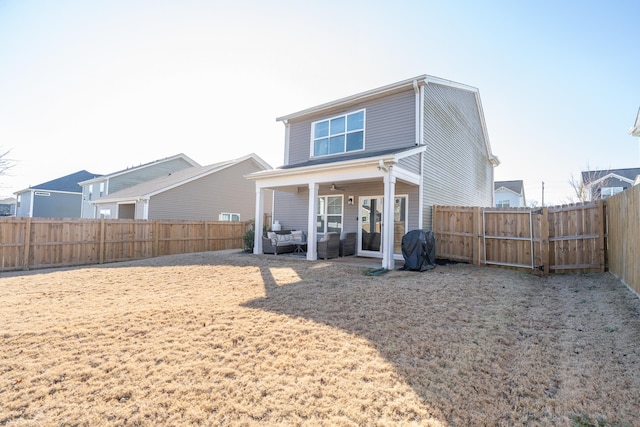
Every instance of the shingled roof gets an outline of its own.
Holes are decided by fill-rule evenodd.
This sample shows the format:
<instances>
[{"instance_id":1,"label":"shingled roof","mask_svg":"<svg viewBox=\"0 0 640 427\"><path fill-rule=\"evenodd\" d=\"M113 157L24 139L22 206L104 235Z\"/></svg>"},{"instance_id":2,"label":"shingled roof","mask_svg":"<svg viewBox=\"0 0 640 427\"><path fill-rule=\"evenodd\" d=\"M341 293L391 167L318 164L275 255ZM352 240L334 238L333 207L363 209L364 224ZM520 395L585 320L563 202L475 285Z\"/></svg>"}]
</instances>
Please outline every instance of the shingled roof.
<instances>
[{"instance_id":1,"label":"shingled roof","mask_svg":"<svg viewBox=\"0 0 640 427\"><path fill-rule=\"evenodd\" d=\"M494 181L494 191L499 189L503 187L517 194L523 194L523 180L513 180L509 181Z\"/></svg>"},{"instance_id":2,"label":"shingled roof","mask_svg":"<svg viewBox=\"0 0 640 427\"><path fill-rule=\"evenodd\" d=\"M83 181L101 176L102 175L91 173L85 170L82 170L44 183L29 187L29 189L72 192L82 193L82 188L78 183Z\"/></svg>"}]
</instances>

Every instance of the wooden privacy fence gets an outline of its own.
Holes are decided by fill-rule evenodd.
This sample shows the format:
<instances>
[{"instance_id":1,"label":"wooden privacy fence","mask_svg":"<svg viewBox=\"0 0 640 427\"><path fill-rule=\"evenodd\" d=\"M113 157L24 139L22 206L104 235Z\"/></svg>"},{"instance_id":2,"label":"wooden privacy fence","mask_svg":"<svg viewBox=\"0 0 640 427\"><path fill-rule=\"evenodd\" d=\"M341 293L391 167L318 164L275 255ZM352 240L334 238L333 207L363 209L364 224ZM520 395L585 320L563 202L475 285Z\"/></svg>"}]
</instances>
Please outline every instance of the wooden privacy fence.
<instances>
[{"instance_id":1,"label":"wooden privacy fence","mask_svg":"<svg viewBox=\"0 0 640 427\"><path fill-rule=\"evenodd\" d=\"M167 255L229 249L240 249L244 247L243 236L252 223L236 222L159 220L81 219L36 218L0 218L0 271L17 270L104 263L146 258Z\"/></svg>"},{"instance_id":2,"label":"wooden privacy fence","mask_svg":"<svg viewBox=\"0 0 640 427\"><path fill-rule=\"evenodd\" d=\"M436 239L436 255L440 258L444 258L476 264L489 264L510 267L534 269L545 273L554 272L571 272L604 271L606 266L605 223L605 204L601 201L591 203L548 207L537 209L511 208L492 208L436 206L433 213L433 229Z\"/></svg>"},{"instance_id":3,"label":"wooden privacy fence","mask_svg":"<svg viewBox=\"0 0 640 427\"><path fill-rule=\"evenodd\" d=\"M612 197L607 199L608 239L608 261L609 271L640 295L640 185L636 185Z\"/></svg>"}]
</instances>

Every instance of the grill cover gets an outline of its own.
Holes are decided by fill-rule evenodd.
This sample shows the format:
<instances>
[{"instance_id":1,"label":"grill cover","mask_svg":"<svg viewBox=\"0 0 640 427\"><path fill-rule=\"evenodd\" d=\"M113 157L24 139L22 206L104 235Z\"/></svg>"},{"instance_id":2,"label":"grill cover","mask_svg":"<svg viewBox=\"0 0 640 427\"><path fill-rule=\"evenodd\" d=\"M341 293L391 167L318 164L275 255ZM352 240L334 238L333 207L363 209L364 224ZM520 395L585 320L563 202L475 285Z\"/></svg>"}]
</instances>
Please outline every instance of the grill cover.
<instances>
[{"instance_id":1,"label":"grill cover","mask_svg":"<svg viewBox=\"0 0 640 427\"><path fill-rule=\"evenodd\" d=\"M422 271L430 270L435 268L436 262L435 237L433 232L429 230L413 230L403 235L401 245L402 252L405 262L401 270Z\"/></svg>"}]
</instances>

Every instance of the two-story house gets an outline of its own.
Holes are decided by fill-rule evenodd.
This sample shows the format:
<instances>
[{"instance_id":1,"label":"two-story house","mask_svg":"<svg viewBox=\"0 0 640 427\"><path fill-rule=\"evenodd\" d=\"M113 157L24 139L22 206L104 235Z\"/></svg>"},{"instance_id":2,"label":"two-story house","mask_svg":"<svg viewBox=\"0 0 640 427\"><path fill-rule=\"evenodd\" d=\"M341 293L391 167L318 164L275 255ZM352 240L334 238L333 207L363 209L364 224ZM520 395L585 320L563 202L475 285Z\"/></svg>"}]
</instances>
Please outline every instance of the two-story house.
<instances>
[{"instance_id":1,"label":"two-story house","mask_svg":"<svg viewBox=\"0 0 640 427\"><path fill-rule=\"evenodd\" d=\"M16 207L15 214L19 217L47 217L70 218L81 218L82 194L82 188L79 184L79 182L95 178L101 176L89 172L85 170L81 170L19 191L15 193L16 197Z\"/></svg>"},{"instance_id":2,"label":"two-story house","mask_svg":"<svg viewBox=\"0 0 640 427\"><path fill-rule=\"evenodd\" d=\"M112 218L153 220L160 219L226 221L246 221L252 218L255 212L255 189L253 183L245 179L244 176L258 171L272 169L267 163L256 154L252 153L242 157L205 166L191 167L167 173L160 177L116 191L92 201L96 212L113 212ZM263 201L265 213L271 213L272 198L269 194Z\"/></svg>"},{"instance_id":3,"label":"two-story house","mask_svg":"<svg viewBox=\"0 0 640 427\"><path fill-rule=\"evenodd\" d=\"M199 164L184 154L181 153L173 156L117 171L112 173L84 180L79 183L82 189L81 218L124 218L131 219L135 217L134 207L129 203L114 203L110 205L100 205L99 209L92 202L97 199L144 182L149 181L186 168L199 167Z\"/></svg>"},{"instance_id":4,"label":"two-story house","mask_svg":"<svg viewBox=\"0 0 640 427\"><path fill-rule=\"evenodd\" d=\"M494 198L496 207L526 207L526 201L524 189L523 180L512 180L510 181L495 181L494 186Z\"/></svg>"},{"instance_id":5,"label":"two-story house","mask_svg":"<svg viewBox=\"0 0 640 427\"><path fill-rule=\"evenodd\" d=\"M607 198L619 193L636 184L640 179L640 168L626 168L624 169L617 169L586 171L582 171L581 175L582 181L588 200L595 200Z\"/></svg>"},{"instance_id":6,"label":"two-story house","mask_svg":"<svg viewBox=\"0 0 640 427\"><path fill-rule=\"evenodd\" d=\"M412 229L431 229L433 205L460 205L493 206L493 168L500 163L491 150L478 89L432 76L422 75L276 118L285 125L284 165L274 170L258 172L248 176L256 185L256 230L262 230L262 200L270 189L275 191L273 216L284 228L306 230L308 243L307 260L317 259L316 240L326 232L358 232L357 255L382 258L382 268L392 269L396 259L401 260L401 237ZM262 239L255 239L254 253L262 253Z\"/></svg>"}]
</instances>

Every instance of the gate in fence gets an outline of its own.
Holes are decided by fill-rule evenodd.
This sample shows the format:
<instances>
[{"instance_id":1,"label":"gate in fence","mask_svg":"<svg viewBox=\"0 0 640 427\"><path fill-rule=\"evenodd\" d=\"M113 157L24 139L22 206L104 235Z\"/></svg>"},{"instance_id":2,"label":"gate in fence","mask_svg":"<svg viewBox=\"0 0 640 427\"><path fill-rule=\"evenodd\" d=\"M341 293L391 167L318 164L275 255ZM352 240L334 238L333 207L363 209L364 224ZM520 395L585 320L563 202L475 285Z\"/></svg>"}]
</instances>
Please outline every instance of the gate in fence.
<instances>
[{"instance_id":1,"label":"gate in fence","mask_svg":"<svg viewBox=\"0 0 640 427\"><path fill-rule=\"evenodd\" d=\"M604 202L600 201L582 204L547 207L538 209L435 206L433 210L433 228L436 238L436 257L478 264L483 264L539 270L545 273L554 272L574 272L605 271L606 263L606 219Z\"/></svg>"}]
</instances>

